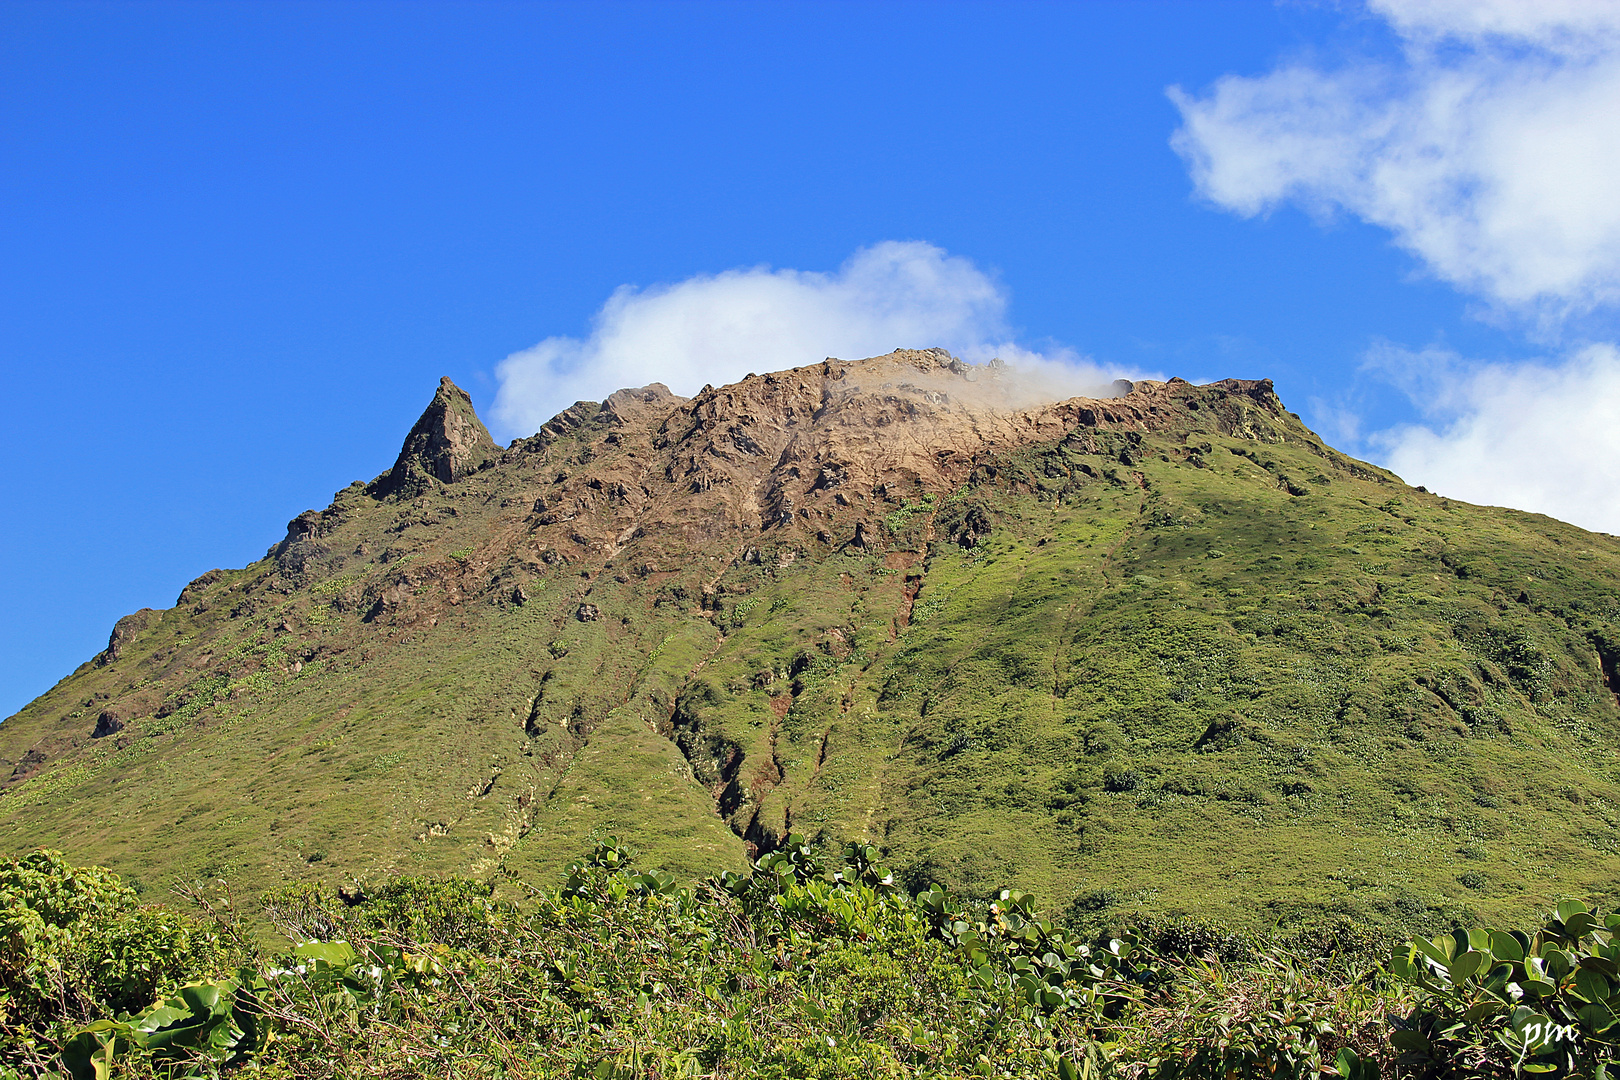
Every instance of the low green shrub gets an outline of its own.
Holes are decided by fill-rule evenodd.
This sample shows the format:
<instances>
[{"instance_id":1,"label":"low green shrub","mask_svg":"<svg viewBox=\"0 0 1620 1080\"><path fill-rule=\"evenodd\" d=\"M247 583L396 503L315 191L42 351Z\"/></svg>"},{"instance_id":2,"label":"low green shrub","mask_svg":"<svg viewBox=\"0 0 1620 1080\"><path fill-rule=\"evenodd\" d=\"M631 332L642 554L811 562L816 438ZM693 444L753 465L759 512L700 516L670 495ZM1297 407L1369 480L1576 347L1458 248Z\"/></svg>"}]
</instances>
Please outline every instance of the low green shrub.
<instances>
[{"instance_id":1,"label":"low green shrub","mask_svg":"<svg viewBox=\"0 0 1620 1080\"><path fill-rule=\"evenodd\" d=\"M1396 977L1417 989L1417 1003L1392 1036L1404 1065L1429 1075L1594 1077L1620 1073L1620 913L1603 916L1575 899L1561 902L1538 932L1471 929L1428 939L1417 937L1393 955L1391 969Z\"/></svg>"},{"instance_id":2,"label":"low green shrub","mask_svg":"<svg viewBox=\"0 0 1620 1080\"><path fill-rule=\"evenodd\" d=\"M66 1032L87 1022L139 1010L192 974L230 962L216 932L193 917L159 907L141 906L134 891L105 869L72 867L58 852L38 851L0 863L0 1043L11 1049L0 1052L0 1064L15 1066L44 1060Z\"/></svg>"},{"instance_id":3,"label":"low green shrub","mask_svg":"<svg viewBox=\"0 0 1620 1080\"><path fill-rule=\"evenodd\" d=\"M136 904L134 894L105 871L74 869L53 853L36 853L0 868L7 931L0 1076L208 1076L240 1069L274 1077L489 1075L557 1077L1053 1077L1059 1080L1241 1078L1605 1077L1615 1055L1620 921L1566 902L1536 934L1475 929L1402 944L1387 965L1367 962L1368 943L1355 927L1327 927L1285 942L1192 921L1142 921L1113 937L1093 938L1040 917L1031 895L1004 889L989 901L965 901L932 884L913 894L898 884L874 846L814 844L794 836L742 873L683 888L669 873L637 869L634 850L609 838L569 868L563 885L512 902L486 881L408 879L335 893L298 885L264 897L264 915L295 943L283 952L233 953L219 942L246 940L229 909L211 907L218 929Z\"/></svg>"}]
</instances>

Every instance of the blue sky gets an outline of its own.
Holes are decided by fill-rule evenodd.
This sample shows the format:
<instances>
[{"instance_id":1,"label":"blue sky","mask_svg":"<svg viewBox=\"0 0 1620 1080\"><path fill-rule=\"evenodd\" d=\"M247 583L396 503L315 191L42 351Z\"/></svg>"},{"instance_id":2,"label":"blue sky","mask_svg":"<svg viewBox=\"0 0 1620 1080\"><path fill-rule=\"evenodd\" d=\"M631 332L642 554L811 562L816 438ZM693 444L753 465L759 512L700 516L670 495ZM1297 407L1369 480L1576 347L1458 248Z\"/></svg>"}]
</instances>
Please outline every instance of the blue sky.
<instances>
[{"instance_id":1,"label":"blue sky","mask_svg":"<svg viewBox=\"0 0 1620 1080\"><path fill-rule=\"evenodd\" d=\"M0 352L10 393L6 527L0 530L0 716L13 711L100 649L115 619L141 606L166 607L197 573L257 559L298 512L384 470L442 374L466 387L500 439L529 433L558 403L661 377L677 390L791 362L911 344L1017 356L1047 373L1270 377L1291 407L1336 443L1458 497L1523 506L1620 532L1608 391L1620 387L1615 360L1616 173L1575 149L1613 136L1616 13L1612 5L1463 5L1427 0L1349 3L743 4L31 4L0 5ZM1515 474L1506 450L1573 439L1573 480ZM1526 131L1568 138L1526 154Z\"/></svg>"}]
</instances>

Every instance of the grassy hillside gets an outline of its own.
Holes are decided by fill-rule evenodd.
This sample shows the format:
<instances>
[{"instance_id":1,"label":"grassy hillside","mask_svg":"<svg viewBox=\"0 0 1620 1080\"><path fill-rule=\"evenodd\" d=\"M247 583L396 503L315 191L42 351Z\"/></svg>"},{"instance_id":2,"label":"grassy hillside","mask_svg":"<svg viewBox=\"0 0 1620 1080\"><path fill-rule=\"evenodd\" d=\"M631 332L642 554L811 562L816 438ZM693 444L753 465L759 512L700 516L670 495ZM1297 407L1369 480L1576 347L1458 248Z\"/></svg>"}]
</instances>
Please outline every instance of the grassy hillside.
<instances>
[{"instance_id":1,"label":"grassy hillside","mask_svg":"<svg viewBox=\"0 0 1620 1080\"><path fill-rule=\"evenodd\" d=\"M610 833L635 840L645 862L690 880L772 848L789 832L871 840L908 883L937 879L973 897L1013 884L1081 917L1191 913L1239 926L1291 926L1344 916L1423 928L1471 911L1495 922L1522 919L1571 893L1612 905L1620 875L1615 813L1620 801L1620 542L1545 518L1441 500L1325 448L1259 384L1145 384L1117 402L1070 403L1015 417L933 404L939 390L827 364L719 389L689 403L650 391L565 413L532 440L490 451L445 389L435 404L458 438L435 464L434 425L418 425L393 471L298 519L265 561L198 579L173 609L127 621L111 649L0 726L0 844L14 853L43 843L156 888L178 878L229 875L248 885L454 872L545 880ZM924 377L957 378L930 354L895 354Z\"/></svg>"},{"instance_id":2,"label":"grassy hillside","mask_svg":"<svg viewBox=\"0 0 1620 1080\"><path fill-rule=\"evenodd\" d=\"M1617 709L1602 670L1614 636L1617 543L1527 515L1448 503L1433 496L1323 472L1308 447L1254 447L1211 438L1196 464L1176 445L1143 443L1143 489L1098 484L1067 500L1000 499L1004 527L982 553L944 550L930 561L924 603L935 605L876 684L878 709L905 720L891 768L897 793L885 835L901 863L916 856L967 887L988 888L1005 861L1054 866L1037 887L1097 909L1116 904L1286 921L1319 906L1372 916L1416 918L1427 908L1470 908L1494 917L1539 905L1565 891L1613 890L1616 879ZM1299 478L1299 496L1277 482L1276 473ZM959 840L935 843L947 818Z\"/></svg>"}]
</instances>

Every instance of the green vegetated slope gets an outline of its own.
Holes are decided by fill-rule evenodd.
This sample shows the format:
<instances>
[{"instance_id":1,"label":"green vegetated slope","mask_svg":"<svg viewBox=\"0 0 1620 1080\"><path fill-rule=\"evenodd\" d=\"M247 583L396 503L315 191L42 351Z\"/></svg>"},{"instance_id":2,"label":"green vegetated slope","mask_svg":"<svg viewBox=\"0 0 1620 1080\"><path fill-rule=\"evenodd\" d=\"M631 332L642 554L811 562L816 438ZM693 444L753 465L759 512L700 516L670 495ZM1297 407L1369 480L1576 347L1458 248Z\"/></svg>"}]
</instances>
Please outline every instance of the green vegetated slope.
<instances>
[{"instance_id":1,"label":"green vegetated slope","mask_svg":"<svg viewBox=\"0 0 1620 1080\"><path fill-rule=\"evenodd\" d=\"M1327 449L1260 384L1141 384L1115 402L1072 402L1009 414L943 353L900 354L750 378L684 402L658 387L575 408L504 452L489 442L460 392L444 386L391 472L298 519L265 561L193 582L176 608L124 621L109 650L0 727L0 842L13 851L45 844L155 886L178 877L227 874L246 884L456 871L544 880L607 834L634 839L644 862L690 879L736 866L792 833L873 841L910 884L936 879L976 896L1010 884L1083 914L1187 913L1238 925L1305 924L1338 914L1417 927L1469 911L1507 921L1573 893L1612 904L1620 874L1615 813L1620 800L1620 542L1542 517L1445 501Z\"/></svg>"},{"instance_id":2,"label":"green vegetated slope","mask_svg":"<svg viewBox=\"0 0 1620 1080\"><path fill-rule=\"evenodd\" d=\"M891 773L887 838L901 863L921 859L934 875L984 889L1010 865L1044 868L1033 888L1098 909L1114 904L1215 914L1230 922L1289 921L1324 906L1366 918L1419 918L1427 907L1515 913L1565 892L1613 892L1616 880L1617 711L1602 668L1612 662L1616 544L1549 521L1326 474L1306 447L1262 448L1210 437L1197 463L1147 439L1140 452L1145 491L1104 484L1051 503L1027 497L1000 502L1008 527L982 549L944 552L931 561L924 603L934 607L883 672L876 706L907 718ZM1275 473L1298 477L1306 494L1291 495Z\"/></svg>"}]
</instances>

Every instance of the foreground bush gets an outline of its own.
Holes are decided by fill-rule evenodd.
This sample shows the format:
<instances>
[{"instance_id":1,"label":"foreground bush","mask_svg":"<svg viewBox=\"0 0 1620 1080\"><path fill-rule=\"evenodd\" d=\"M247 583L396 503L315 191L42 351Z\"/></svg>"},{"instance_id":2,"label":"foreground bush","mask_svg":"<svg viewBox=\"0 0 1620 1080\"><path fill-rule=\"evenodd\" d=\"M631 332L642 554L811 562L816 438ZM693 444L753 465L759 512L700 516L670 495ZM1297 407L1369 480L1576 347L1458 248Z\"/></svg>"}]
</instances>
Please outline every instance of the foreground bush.
<instances>
[{"instance_id":1,"label":"foreground bush","mask_svg":"<svg viewBox=\"0 0 1620 1080\"><path fill-rule=\"evenodd\" d=\"M214 928L135 905L133 896L104 871L77 871L44 852L10 864L5 917L29 933L6 938L3 1067L14 1075L130 1076L250 1073L281 1077L413 1076L612 1077L1019 1077L1092 1078L1600 1076L1614 1053L1615 923L1569 904L1536 936L1476 932L1403 944L1387 967L1337 955L1330 936L1310 950L1198 928L1156 925L1106 940L1088 940L1035 916L1030 896L1006 890L991 904L966 904L936 886L909 896L861 844L833 853L792 839L745 875L727 874L692 889L633 867L629 848L606 841L556 889L505 901L488 882L399 880L363 895L296 886L265 898L263 915L298 944L278 955L256 951L231 905L198 896ZM1364 941L1346 932L1344 954L1364 954Z\"/></svg>"},{"instance_id":2,"label":"foreground bush","mask_svg":"<svg viewBox=\"0 0 1620 1080\"><path fill-rule=\"evenodd\" d=\"M184 978L213 973L229 960L213 928L176 912L138 905L135 893L107 870L72 867L56 853L42 851L0 863L0 1045L7 1047L0 1061L13 1066L54 1056L62 1032L101 1018L145 1009L161 991Z\"/></svg>"},{"instance_id":3,"label":"foreground bush","mask_svg":"<svg viewBox=\"0 0 1620 1080\"><path fill-rule=\"evenodd\" d=\"M1404 1064L1425 1072L1451 1075L1518 1074L1604 1077L1620 1054L1620 913L1604 918L1578 901L1564 901L1536 934L1473 929L1429 940L1419 937L1394 952L1391 967L1396 975L1417 988L1418 1008L1392 1037Z\"/></svg>"}]
</instances>

